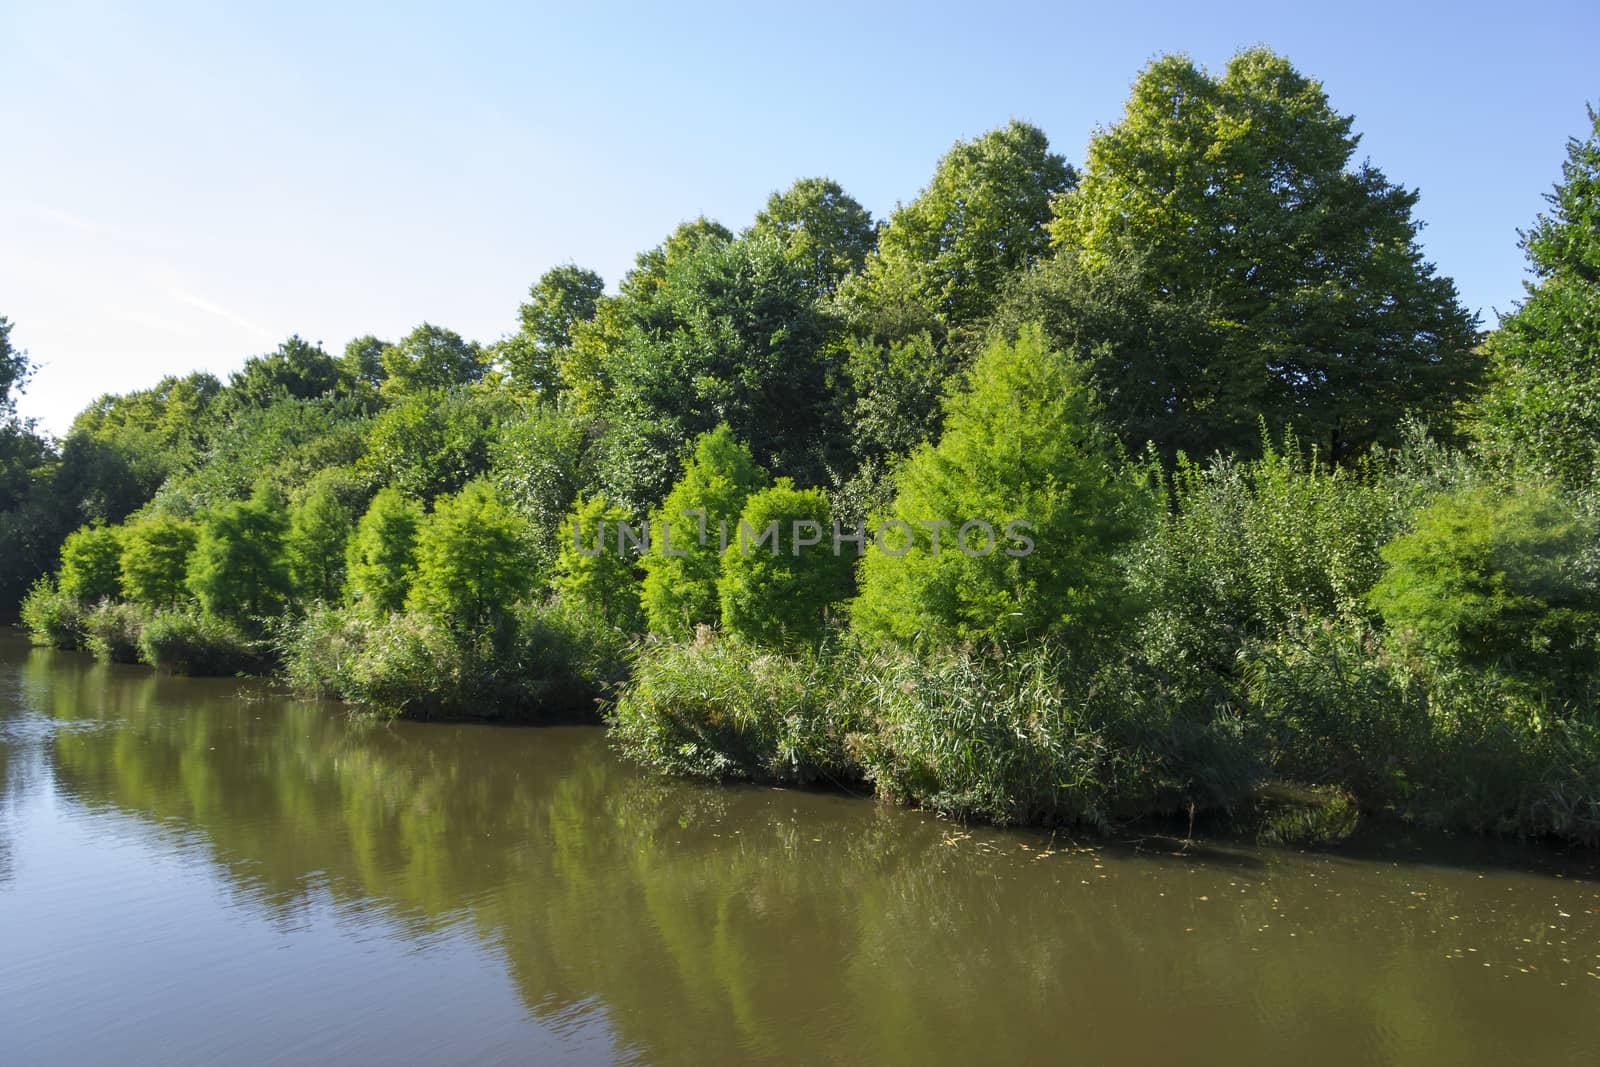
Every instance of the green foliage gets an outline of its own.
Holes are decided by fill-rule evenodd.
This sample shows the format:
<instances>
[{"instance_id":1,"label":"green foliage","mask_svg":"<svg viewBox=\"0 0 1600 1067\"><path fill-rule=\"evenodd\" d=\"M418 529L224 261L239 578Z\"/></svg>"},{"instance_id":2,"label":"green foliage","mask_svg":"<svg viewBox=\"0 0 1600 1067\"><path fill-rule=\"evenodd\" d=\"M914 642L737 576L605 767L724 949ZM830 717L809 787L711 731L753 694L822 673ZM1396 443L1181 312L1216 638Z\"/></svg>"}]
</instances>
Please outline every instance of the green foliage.
<instances>
[{"instance_id":1,"label":"green foliage","mask_svg":"<svg viewBox=\"0 0 1600 1067\"><path fill-rule=\"evenodd\" d=\"M553 563L562 540L561 523L586 485L594 484L585 425L567 410L541 403L502 423L491 445L491 476L503 498L530 521L541 563Z\"/></svg>"},{"instance_id":2,"label":"green foliage","mask_svg":"<svg viewBox=\"0 0 1600 1067\"><path fill-rule=\"evenodd\" d=\"M361 459L366 449L368 422L363 403L346 395L308 399L285 399L261 408L247 407L230 410L210 425L204 444L190 455L184 469L169 477L156 495L156 508L168 514L189 515L249 495L260 481L269 483L286 497L328 467L348 467Z\"/></svg>"},{"instance_id":3,"label":"green foliage","mask_svg":"<svg viewBox=\"0 0 1600 1067\"><path fill-rule=\"evenodd\" d=\"M1122 121L1092 137L1083 181L1057 202L1053 236L1083 271L1110 275L1124 296L1142 296L1155 305L1124 326L1110 318L1094 346L1107 379L1129 390L1118 423L1148 425L1150 409L1164 406L1172 425L1162 446L1204 456L1216 448L1247 453L1256 443L1256 423L1290 427L1336 462L1390 436L1408 411L1440 429L1448 425L1482 369L1473 351L1476 322L1458 303L1454 285L1423 260L1412 213L1417 197L1368 164L1349 169L1356 147L1352 118L1333 111L1321 86L1264 48L1241 51L1216 78L1181 56L1161 57L1140 73ZM1150 336L1146 325L1167 322L1179 327L1173 336ZM1065 314L1107 319L1102 308ZM1179 367L1161 366L1179 352Z\"/></svg>"},{"instance_id":4,"label":"green foliage","mask_svg":"<svg viewBox=\"0 0 1600 1067\"><path fill-rule=\"evenodd\" d=\"M172 607L188 595L187 581L190 558L197 544L198 534L195 524L186 519L155 515L131 523L123 529L120 561L121 591L126 598L140 604L156 607Z\"/></svg>"},{"instance_id":5,"label":"green foliage","mask_svg":"<svg viewBox=\"0 0 1600 1067\"><path fill-rule=\"evenodd\" d=\"M116 597L120 590L121 531L117 528L101 526L84 526L68 536L62 545L58 586L61 592L85 603Z\"/></svg>"},{"instance_id":6,"label":"green foliage","mask_svg":"<svg viewBox=\"0 0 1600 1067\"><path fill-rule=\"evenodd\" d=\"M379 484L388 485L428 503L439 495L453 493L489 470L491 446L496 439L499 422L514 410L509 398L477 390L458 388L447 390L425 390L400 397L373 420L359 468Z\"/></svg>"},{"instance_id":7,"label":"green foliage","mask_svg":"<svg viewBox=\"0 0 1600 1067\"><path fill-rule=\"evenodd\" d=\"M749 234L776 239L787 258L802 271L814 293L831 294L843 279L861 269L876 246L877 231L869 212L845 192L839 184L825 177L799 179L785 191L772 194L750 228Z\"/></svg>"},{"instance_id":8,"label":"green foliage","mask_svg":"<svg viewBox=\"0 0 1600 1067\"><path fill-rule=\"evenodd\" d=\"M585 499L580 497L566 523L553 584L564 602L595 614L610 625L632 633L642 629L640 602L640 566L643 548L632 545L619 528L626 522L642 541L645 534L624 510L609 503L602 494Z\"/></svg>"},{"instance_id":9,"label":"green foliage","mask_svg":"<svg viewBox=\"0 0 1600 1067\"><path fill-rule=\"evenodd\" d=\"M352 533L352 518L333 486L324 482L313 490L299 507L292 511L286 547L295 597L303 604L317 600L336 601L344 588L347 551Z\"/></svg>"},{"instance_id":10,"label":"green foliage","mask_svg":"<svg viewBox=\"0 0 1600 1067\"><path fill-rule=\"evenodd\" d=\"M453 632L476 635L499 629L514 605L530 593L536 575L525 521L501 501L491 483L483 480L471 482L456 496L439 499L419 531L417 550L417 573L406 603L408 608L434 618Z\"/></svg>"},{"instance_id":11,"label":"green foliage","mask_svg":"<svg viewBox=\"0 0 1600 1067\"><path fill-rule=\"evenodd\" d=\"M379 390L386 376L382 363L382 354L390 344L369 334L348 341L340 360L341 373L355 392L370 394Z\"/></svg>"},{"instance_id":12,"label":"green foliage","mask_svg":"<svg viewBox=\"0 0 1600 1067\"><path fill-rule=\"evenodd\" d=\"M464 339L454 331L424 322L396 344L387 347L381 352L380 363L384 377L381 388L385 396L395 397L471 384L481 379L487 368L483 354L477 345Z\"/></svg>"},{"instance_id":13,"label":"green foliage","mask_svg":"<svg viewBox=\"0 0 1600 1067\"><path fill-rule=\"evenodd\" d=\"M728 548L723 552L717 586L723 627L730 633L751 642L776 647L795 648L816 642L824 634L828 610L851 594L851 558L844 549L834 554L832 515L826 496L818 490L798 490L786 479L778 479L772 487L750 494L736 528L730 527Z\"/></svg>"},{"instance_id":14,"label":"green foliage","mask_svg":"<svg viewBox=\"0 0 1600 1067\"><path fill-rule=\"evenodd\" d=\"M34 644L62 650L70 650L82 647L85 637L83 626L83 606L78 598L58 590L54 582L48 577L41 577L36 581L22 601L20 607L20 621Z\"/></svg>"},{"instance_id":15,"label":"green foliage","mask_svg":"<svg viewBox=\"0 0 1600 1067\"><path fill-rule=\"evenodd\" d=\"M1168 483L1172 506L1129 553L1130 586L1148 608L1138 636L1150 659L1180 675L1213 680L1231 675L1237 653L1246 640L1273 636L1300 617L1366 617L1365 597L1383 571L1380 548L1405 527L1414 494L1408 486L1374 461L1349 470L1325 468L1290 435L1279 449L1264 440L1261 459L1244 461L1218 459L1204 466L1182 460Z\"/></svg>"},{"instance_id":16,"label":"green foliage","mask_svg":"<svg viewBox=\"0 0 1600 1067\"><path fill-rule=\"evenodd\" d=\"M910 295L933 313L944 329L974 324L987 317L1011 277L1035 263L1049 248L1046 228L1052 199L1073 186L1075 174L1059 155L1050 152L1047 137L1035 127L1015 120L970 142L957 142L938 164L933 179L916 199L895 209L880 236L876 253L859 279L846 287L844 302L858 327L880 314L873 309Z\"/></svg>"},{"instance_id":17,"label":"green foliage","mask_svg":"<svg viewBox=\"0 0 1600 1067\"><path fill-rule=\"evenodd\" d=\"M1558 692L1571 692L1592 683L1596 664L1596 630L1600 620L1600 588L1579 567L1582 554L1597 543L1596 524L1548 487L1536 486L1501 494L1482 487L1441 498L1418 517L1415 529L1383 547L1383 557L1389 569L1373 590L1370 599L1400 641L1415 641L1427 655L1446 665L1498 669Z\"/></svg>"},{"instance_id":18,"label":"green foliage","mask_svg":"<svg viewBox=\"0 0 1600 1067\"><path fill-rule=\"evenodd\" d=\"M543 399L554 399L558 384L558 365L572 347L577 326L594 318L604 289L604 282L597 273L570 263L548 270L530 289L529 300L520 306L521 332L504 348L504 358L512 380L518 386Z\"/></svg>"},{"instance_id":19,"label":"green foliage","mask_svg":"<svg viewBox=\"0 0 1600 1067\"><path fill-rule=\"evenodd\" d=\"M323 396L351 384L340 364L318 345L308 343L295 334L273 353L248 359L241 371L231 377L228 392L233 403L255 407L266 407L287 398L310 399Z\"/></svg>"},{"instance_id":20,"label":"green foliage","mask_svg":"<svg viewBox=\"0 0 1600 1067\"><path fill-rule=\"evenodd\" d=\"M726 422L764 467L805 484L823 481L827 459L842 455L846 446L831 383L837 371L837 354L828 343L833 326L816 301L807 277L774 238L754 235L735 241L705 241L694 251L665 261L657 284L644 289L650 300L630 299L625 308L631 323L607 357L604 372L612 389L603 411L617 431L605 452L611 475L601 472L608 495L624 507L653 506L664 497L676 470L662 459L677 456L684 440Z\"/></svg>"},{"instance_id":21,"label":"green foliage","mask_svg":"<svg viewBox=\"0 0 1600 1067\"><path fill-rule=\"evenodd\" d=\"M1480 406L1479 431L1490 452L1506 465L1583 487L1593 482L1600 465L1600 333L1600 185L1600 112L1590 111L1592 133L1585 141L1570 140L1562 180L1546 198L1552 210L1540 216L1522 242L1537 283L1530 284L1527 298L1512 314L1505 316L1486 346L1494 366L1491 385Z\"/></svg>"},{"instance_id":22,"label":"green foliage","mask_svg":"<svg viewBox=\"0 0 1600 1067\"><path fill-rule=\"evenodd\" d=\"M422 507L395 489L385 488L376 494L348 542L346 567L349 591L356 604L368 612L381 615L398 611L402 608L415 576L417 535L424 518Z\"/></svg>"},{"instance_id":23,"label":"green foliage","mask_svg":"<svg viewBox=\"0 0 1600 1067\"><path fill-rule=\"evenodd\" d=\"M290 592L291 582L285 542L288 525L283 498L268 483L262 482L248 501L235 501L213 509L202 517L199 537L190 562L188 584L206 613L229 621L251 625L282 608Z\"/></svg>"},{"instance_id":24,"label":"green foliage","mask_svg":"<svg viewBox=\"0 0 1600 1067\"><path fill-rule=\"evenodd\" d=\"M901 458L939 433L941 403L955 368L952 358L941 350L927 331L885 344L858 337L849 343L846 370L851 400L850 421L856 455L863 460Z\"/></svg>"},{"instance_id":25,"label":"green foliage","mask_svg":"<svg viewBox=\"0 0 1600 1067\"><path fill-rule=\"evenodd\" d=\"M21 393L33 371L33 365L26 352L13 346L9 336L14 325L4 316L0 314L0 414L10 415L15 411L16 395Z\"/></svg>"},{"instance_id":26,"label":"green foliage","mask_svg":"<svg viewBox=\"0 0 1600 1067\"><path fill-rule=\"evenodd\" d=\"M1137 531L1151 499L1117 468L1115 443L1100 425L1097 406L1082 366L1045 345L1037 329L1027 329L1013 343L993 342L972 369L968 387L948 400L940 442L919 448L897 473L895 503L879 522L880 542L861 562L861 594L851 606L854 627L875 638L949 645L972 641L1091 640L1118 626L1125 612L1115 554ZM989 524L988 533L972 526L965 536L970 552L961 550L961 532L969 522Z\"/></svg>"},{"instance_id":27,"label":"green foliage","mask_svg":"<svg viewBox=\"0 0 1600 1067\"><path fill-rule=\"evenodd\" d=\"M1061 661L1042 648L985 659L954 653L931 659L878 654L857 663L851 672L863 680L860 696L872 710L873 735L862 745L867 774L884 797L917 803L960 818L977 818L1003 825L1016 823L1109 825L1112 811L1116 756L1083 693L1064 687Z\"/></svg>"},{"instance_id":28,"label":"green foliage","mask_svg":"<svg viewBox=\"0 0 1600 1067\"><path fill-rule=\"evenodd\" d=\"M143 621L138 638L139 659L156 669L176 675L221 677L269 672L272 660L268 649L261 641L250 639L237 625L216 616L193 611L163 610L151 614Z\"/></svg>"},{"instance_id":29,"label":"green foliage","mask_svg":"<svg viewBox=\"0 0 1600 1067\"><path fill-rule=\"evenodd\" d=\"M517 718L593 718L597 702L625 675L629 653L627 636L582 610L553 605L524 605L515 614L512 633L494 649L480 647L485 639L458 634L432 617L411 611L377 619L367 614L315 604L304 618L289 626L280 645L284 677L296 689L337 697L384 710L411 714Z\"/></svg>"},{"instance_id":30,"label":"green foliage","mask_svg":"<svg viewBox=\"0 0 1600 1067\"><path fill-rule=\"evenodd\" d=\"M679 637L692 634L697 626L715 624L722 614L717 590L724 529L731 540L737 538L738 520L751 494L767 486L766 476L726 424L698 437L690 462L650 523L657 538L644 562L645 574L642 595L646 619L652 632ZM684 555L667 555L667 528L671 523L671 550Z\"/></svg>"}]
</instances>

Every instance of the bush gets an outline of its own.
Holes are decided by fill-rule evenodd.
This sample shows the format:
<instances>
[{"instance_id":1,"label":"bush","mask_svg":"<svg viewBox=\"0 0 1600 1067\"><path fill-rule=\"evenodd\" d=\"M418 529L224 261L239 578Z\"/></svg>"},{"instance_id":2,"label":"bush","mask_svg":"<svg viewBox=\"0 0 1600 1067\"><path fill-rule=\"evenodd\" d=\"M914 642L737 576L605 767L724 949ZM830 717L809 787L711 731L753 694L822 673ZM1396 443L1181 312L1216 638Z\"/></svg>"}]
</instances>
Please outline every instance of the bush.
<instances>
[{"instance_id":1,"label":"bush","mask_svg":"<svg viewBox=\"0 0 1600 1067\"><path fill-rule=\"evenodd\" d=\"M158 611L145 621L139 635L138 646L141 659L156 669L179 675L198 676L231 676L243 674L265 674L271 670L272 659L266 644L249 639L236 625L196 611Z\"/></svg>"},{"instance_id":2,"label":"bush","mask_svg":"<svg viewBox=\"0 0 1600 1067\"><path fill-rule=\"evenodd\" d=\"M85 639L82 606L76 597L60 591L51 579L43 577L36 581L20 605L20 619L33 643L62 650L70 650L82 647Z\"/></svg>"},{"instance_id":3,"label":"bush","mask_svg":"<svg viewBox=\"0 0 1600 1067\"><path fill-rule=\"evenodd\" d=\"M1298 617L1367 616L1364 598L1383 571L1380 548L1402 528L1408 508L1408 492L1386 483L1375 463L1361 470L1327 469L1289 437L1280 451L1264 441L1262 458L1246 463L1219 459L1204 467L1181 461L1170 481L1172 508L1129 555L1130 585L1149 609L1138 634L1150 660L1203 682L1212 675L1231 675L1238 650L1250 639L1271 639Z\"/></svg>"},{"instance_id":4,"label":"bush","mask_svg":"<svg viewBox=\"0 0 1600 1067\"><path fill-rule=\"evenodd\" d=\"M622 691L609 719L614 737L631 757L671 772L710 778L796 783L859 781L862 771L850 751L849 734L865 725L861 702L838 673L839 661L830 654L805 651L788 656L760 650L736 639L716 638L705 628L693 643L643 646L632 679Z\"/></svg>"},{"instance_id":5,"label":"bush","mask_svg":"<svg viewBox=\"0 0 1600 1067\"><path fill-rule=\"evenodd\" d=\"M1432 730L1427 686L1385 654L1380 636L1360 623L1326 622L1296 624L1271 641L1251 642L1241 653L1241 697L1271 778L1312 786L1334 786L1350 791L1368 810L1404 806L1419 768L1419 755L1429 748Z\"/></svg>"},{"instance_id":6,"label":"bush","mask_svg":"<svg viewBox=\"0 0 1600 1067\"><path fill-rule=\"evenodd\" d=\"M83 624L86 636L86 646L100 662L132 664L140 661L140 635L147 618L145 610L135 605L104 600L85 612Z\"/></svg>"},{"instance_id":7,"label":"bush","mask_svg":"<svg viewBox=\"0 0 1600 1067\"><path fill-rule=\"evenodd\" d=\"M997 823L1109 825L1119 757L1102 726L1093 696L1069 687L1059 659L1042 649L984 658L956 653L929 659L878 654L855 664L874 729L864 755L868 775L886 797L915 802L947 814Z\"/></svg>"},{"instance_id":8,"label":"bush","mask_svg":"<svg viewBox=\"0 0 1600 1067\"><path fill-rule=\"evenodd\" d=\"M526 521L501 502L491 483L481 480L470 483L457 496L439 499L419 532L416 579L407 598L407 609L428 615L463 637L471 639L502 628L514 604L528 595L536 576Z\"/></svg>"},{"instance_id":9,"label":"bush","mask_svg":"<svg viewBox=\"0 0 1600 1067\"><path fill-rule=\"evenodd\" d=\"M397 713L495 718L593 716L596 704L627 672L628 636L586 612L558 604L522 607L513 617L511 635L465 635L452 631L430 616L410 611L377 620L367 613L319 605L286 629L279 646L285 680L298 690L334 697Z\"/></svg>"},{"instance_id":10,"label":"bush","mask_svg":"<svg viewBox=\"0 0 1600 1067\"><path fill-rule=\"evenodd\" d=\"M267 482L260 482L250 500L223 504L205 517L190 563L188 584L208 614L243 623L278 611L287 599L291 584L285 545L287 525L284 500Z\"/></svg>"}]
</instances>

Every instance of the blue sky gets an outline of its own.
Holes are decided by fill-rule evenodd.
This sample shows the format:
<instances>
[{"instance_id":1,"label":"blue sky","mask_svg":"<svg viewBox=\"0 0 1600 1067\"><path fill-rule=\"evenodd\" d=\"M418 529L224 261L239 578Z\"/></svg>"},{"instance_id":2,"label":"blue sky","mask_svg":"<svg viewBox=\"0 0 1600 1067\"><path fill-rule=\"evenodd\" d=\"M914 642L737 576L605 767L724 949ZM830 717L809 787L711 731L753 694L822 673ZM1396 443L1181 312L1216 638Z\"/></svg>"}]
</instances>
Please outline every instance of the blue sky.
<instances>
[{"instance_id":1,"label":"blue sky","mask_svg":"<svg viewBox=\"0 0 1600 1067\"><path fill-rule=\"evenodd\" d=\"M0 309L41 368L21 407L58 433L91 398L202 367L222 375L294 332L336 349L360 333L397 337L425 319L487 342L513 329L525 289L546 268L569 259L601 271L609 284L680 221L704 213L734 228L745 225L770 192L804 175L829 174L879 216L917 192L948 145L1016 117L1038 124L1067 159L1081 163L1092 128L1116 121L1134 75L1154 55L1181 50L1216 70L1240 47L1264 42L1322 81L1338 110L1355 113L1362 152L1396 181L1420 189L1425 249L1489 323L1518 297L1523 271L1516 238L1559 173L1565 139L1585 131L1585 102L1600 102L1600 4L1233 4L1211 13L1194 4L902 4L550 5L110 4L0 0Z\"/></svg>"}]
</instances>

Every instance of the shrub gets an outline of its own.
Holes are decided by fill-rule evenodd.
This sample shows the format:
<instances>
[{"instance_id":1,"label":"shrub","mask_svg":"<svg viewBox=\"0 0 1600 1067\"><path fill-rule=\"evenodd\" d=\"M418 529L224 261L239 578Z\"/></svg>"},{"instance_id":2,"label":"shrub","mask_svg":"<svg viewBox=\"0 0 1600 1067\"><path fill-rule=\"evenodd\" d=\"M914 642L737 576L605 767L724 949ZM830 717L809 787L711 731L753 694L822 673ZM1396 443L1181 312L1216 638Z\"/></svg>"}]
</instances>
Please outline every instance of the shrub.
<instances>
[{"instance_id":1,"label":"shrub","mask_svg":"<svg viewBox=\"0 0 1600 1067\"><path fill-rule=\"evenodd\" d=\"M691 461L651 522L657 538L644 562L643 604L650 631L679 638L692 634L698 625L715 625L721 617L717 587L723 539L737 536L737 522L751 494L767 486L766 476L725 423L697 439ZM684 555L667 555L666 523L672 524L671 549Z\"/></svg>"},{"instance_id":2,"label":"shrub","mask_svg":"<svg viewBox=\"0 0 1600 1067\"><path fill-rule=\"evenodd\" d=\"M82 603L92 603L105 598L118 596L119 590L120 531L116 528L95 525L82 527L69 535L62 544L58 589Z\"/></svg>"},{"instance_id":3,"label":"shrub","mask_svg":"<svg viewBox=\"0 0 1600 1067\"><path fill-rule=\"evenodd\" d=\"M285 680L296 689L408 714L489 717L594 715L595 705L627 672L629 638L587 612L559 604L521 607L512 620L516 628L506 637L455 633L428 615L412 612L377 619L366 613L318 604L285 630L279 645Z\"/></svg>"},{"instance_id":4,"label":"shrub","mask_svg":"<svg viewBox=\"0 0 1600 1067\"><path fill-rule=\"evenodd\" d=\"M20 605L20 619L33 643L62 650L70 650L82 647L85 637L83 626L83 607L75 596L60 591L52 580L42 576L34 584Z\"/></svg>"},{"instance_id":5,"label":"shrub","mask_svg":"<svg viewBox=\"0 0 1600 1067\"><path fill-rule=\"evenodd\" d=\"M140 661L140 634L147 617L145 610L136 605L105 600L84 612L84 623L87 647L100 662L132 664Z\"/></svg>"},{"instance_id":6,"label":"shrub","mask_svg":"<svg viewBox=\"0 0 1600 1067\"><path fill-rule=\"evenodd\" d=\"M186 583L190 557L194 550L198 535L194 524L184 519L165 516L155 516L131 524L124 530L120 562L122 594L132 601L151 606L173 606L188 595Z\"/></svg>"},{"instance_id":7,"label":"shrub","mask_svg":"<svg viewBox=\"0 0 1600 1067\"><path fill-rule=\"evenodd\" d=\"M1118 759L1086 695L1065 685L1061 661L1042 648L984 658L958 653L929 658L877 654L855 664L874 729L864 755L868 777L890 798L912 801L948 814L1003 824L1027 823L1108 825Z\"/></svg>"},{"instance_id":8,"label":"shrub","mask_svg":"<svg viewBox=\"0 0 1600 1067\"><path fill-rule=\"evenodd\" d=\"M873 639L922 640L936 646L1050 637L1080 643L1119 628L1126 616L1115 552L1137 532L1152 498L1119 473L1114 439L1102 427L1084 367L1046 346L1037 329L1029 327L1014 342L996 341L977 359L967 388L947 401L943 434L936 445L924 445L897 471L895 504L879 521L900 523L900 532L881 525L885 545L868 552L861 566L861 593L850 609L855 628ZM955 543L970 537L968 552ZM948 523L941 535L932 523Z\"/></svg>"},{"instance_id":9,"label":"shrub","mask_svg":"<svg viewBox=\"0 0 1600 1067\"><path fill-rule=\"evenodd\" d=\"M613 732L626 754L669 772L712 778L797 783L858 781L861 769L848 751L848 733L862 723L859 702L841 686L834 657L812 651L783 655L757 649L736 639L716 638L705 629L694 643L647 646L641 650L631 682L621 692L609 721Z\"/></svg>"},{"instance_id":10,"label":"shrub","mask_svg":"<svg viewBox=\"0 0 1600 1067\"><path fill-rule=\"evenodd\" d=\"M1408 503L1407 493L1385 482L1375 464L1358 470L1324 468L1288 436L1281 451L1264 441L1264 456L1248 463L1219 459L1203 467L1182 460L1170 480L1172 508L1129 553L1130 585L1149 609L1138 635L1152 661L1202 680L1210 674L1231 675L1237 652L1248 639L1270 639L1298 617L1367 616L1364 597L1382 573L1381 546L1403 527Z\"/></svg>"},{"instance_id":11,"label":"shrub","mask_svg":"<svg viewBox=\"0 0 1600 1067\"><path fill-rule=\"evenodd\" d=\"M1428 687L1385 654L1379 636L1361 623L1323 621L1293 625L1273 640L1252 642L1241 652L1242 698L1270 777L1311 786L1334 786L1351 791L1368 810L1401 805L1409 794L1422 754L1431 742Z\"/></svg>"},{"instance_id":12,"label":"shrub","mask_svg":"<svg viewBox=\"0 0 1600 1067\"><path fill-rule=\"evenodd\" d=\"M173 674L193 676L226 676L267 673L271 669L272 659L265 643L249 639L235 624L194 611L157 611L145 621L139 633L138 646L141 659L153 667Z\"/></svg>"},{"instance_id":13,"label":"shrub","mask_svg":"<svg viewBox=\"0 0 1600 1067\"><path fill-rule=\"evenodd\" d=\"M722 559L718 588L723 626L733 635L775 647L795 648L819 640L824 632L827 610L850 594L851 559L834 551L832 520L826 496L819 490L796 490L787 479L779 479L776 485L750 496ZM808 528L813 538L809 546L801 538L801 527ZM764 536L771 548L763 548Z\"/></svg>"},{"instance_id":14,"label":"shrub","mask_svg":"<svg viewBox=\"0 0 1600 1067\"><path fill-rule=\"evenodd\" d=\"M415 576L417 534L424 517L420 505L404 496L396 489L384 488L375 495L348 544L347 567L348 586L354 601L371 612L385 614L401 609Z\"/></svg>"},{"instance_id":15,"label":"shrub","mask_svg":"<svg viewBox=\"0 0 1600 1067\"><path fill-rule=\"evenodd\" d=\"M1498 668L1537 687L1550 687L1556 694L1578 694L1592 682L1597 661L1594 635L1600 622L1600 589L1581 569L1582 555L1596 543L1596 525L1545 486L1499 494L1480 486L1441 498L1421 515L1413 531L1394 540L1382 550L1389 569L1369 598L1402 643L1415 645L1436 664L1447 667Z\"/></svg>"}]
</instances>

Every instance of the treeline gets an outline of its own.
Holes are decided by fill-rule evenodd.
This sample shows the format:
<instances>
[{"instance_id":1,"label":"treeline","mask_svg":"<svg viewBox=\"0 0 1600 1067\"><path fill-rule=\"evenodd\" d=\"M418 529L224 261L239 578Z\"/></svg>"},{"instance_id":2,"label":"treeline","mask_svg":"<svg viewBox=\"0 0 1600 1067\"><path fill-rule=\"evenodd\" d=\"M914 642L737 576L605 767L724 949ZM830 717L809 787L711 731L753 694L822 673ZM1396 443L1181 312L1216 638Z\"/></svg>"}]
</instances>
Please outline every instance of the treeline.
<instances>
[{"instance_id":1,"label":"treeline","mask_svg":"<svg viewBox=\"0 0 1600 1067\"><path fill-rule=\"evenodd\" d=\"M797 181L738 234L702 217L643 254L610 296L596 273L567 264L538 279L514 334L484 346L427 323L395 343L364 336L336 356L295 337L227 382L199 374L91 404L57 446L7 414L0 492L6 585L38 640L193 674L278 670L297 686L410 713L543 714L605 707L622 745L650 763L693 774L855 784L967 817L1106 825L1150 814L1223 812L1269 836L1342 832L1363 809L1444 825L1600 840L1600 724L1596 724L1600 383L1600 133L1569 145L1563 180L1523 241L1533 273L1526 300L1487 336L1417 245L1416 195L1355 158L1354 122L1283 58L1256 48L1215 76L1176 56L1143 70L1121 121L1093 136L1081 171L1019 121L952 147L921 194L879 222L829 179ZM1031 552L951 550L967 523L1021 523ZM28 366L7 344L0 367L9 398ZM774 550L741 551L739 529L775 530ZM614 537L650 522L650 548ZM834 534L866 531L837 554Z\"/></svg>"}]
</instances>

